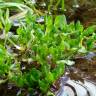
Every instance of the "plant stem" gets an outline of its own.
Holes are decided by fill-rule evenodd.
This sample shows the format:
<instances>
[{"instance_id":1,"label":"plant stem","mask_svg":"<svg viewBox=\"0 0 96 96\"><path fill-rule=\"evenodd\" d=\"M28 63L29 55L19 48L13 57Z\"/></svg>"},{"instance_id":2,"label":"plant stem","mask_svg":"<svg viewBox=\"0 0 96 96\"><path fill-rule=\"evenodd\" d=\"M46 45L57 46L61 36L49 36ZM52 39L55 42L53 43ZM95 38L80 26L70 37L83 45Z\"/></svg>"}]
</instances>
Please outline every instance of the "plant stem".
<instances>
[{"instance_id":1,"label":"plant stem","mask_svg":"<svg viewBox=\"0 0 96 96\"><path fill-rule=\"evenodd\" d=\"M53 0L50 0L50 3L48 7L48 12L50 12L52 4L53 4Z\"/></svg>"},{"instance_id":2,"label":"plant stem","mask_svg":"<svg viewBox=\"0 0 96 96\"><path fill-rule=\"evenodd\" d=\"M58 0L55 6L55 9L57 9L58 5L59 5L61 0Z\"/></svg>"},{"instance_id":3,"label":"plant stem","mask_svg":"<svg viewBox=\"0 0 96 96\"><path fill-rule=\"evenodd\" d=\"M64 0L62 0L61 7L62 5L62 10L64 10Z\"/></svg>"}]
</instances>

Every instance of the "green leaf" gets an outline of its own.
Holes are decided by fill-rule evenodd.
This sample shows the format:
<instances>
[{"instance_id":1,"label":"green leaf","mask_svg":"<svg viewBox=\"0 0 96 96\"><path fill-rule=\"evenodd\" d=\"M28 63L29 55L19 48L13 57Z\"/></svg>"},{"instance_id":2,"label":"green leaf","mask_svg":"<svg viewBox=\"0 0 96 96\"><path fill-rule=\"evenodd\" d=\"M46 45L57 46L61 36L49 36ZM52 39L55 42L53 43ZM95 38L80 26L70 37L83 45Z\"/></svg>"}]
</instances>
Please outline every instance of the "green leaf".
<instances>
[{"instance_id":1,"label":"green leaf","mask_svg":"<svg viewBox=\"0 0 96 96\"><path fill-rule=\"evenodd\" d=\"M79 22L81 21L78 21L76 24L76 30L82 32L84 29L83 25Z\"/></svg>"},{"instance_id":2,"label":"green leaf","mask_svg":"<svg viewBox=\"0 0 96 96\"><path fill-rule=\"evenodd\" d=\"M53 28L53 20L52 16L46 16L45 20L46 26L46 33L44 34L47 34L51 32Z\"/></svg>"},{"instance_id":3,"label":"green leaf","mask_svg":"<svg viewBox=\"0 0 96 96\"><path fill-rule=\"evenodd\" d=\"M5 25L5 32L8 33L11 27L11 23L9 19L9 9L8 8L6 12L5 16L6 14Z\"/></svg>"},{"instance_id":4,"label":"green leaf","mask_svg":"<svg viewBox=\"0 0 96 96\"><path fill-rule=\"evenodd\" d=\"M89 49L93 49L94 45L94 44L93 40L94 42L93 38L89 38L91 39L88 39L86 43L87 43L87 47L88 51Z\"/></svg>"},{"instance_id":5,"label":"green leaf","mask_svg":"<svg viewBox=\"0 0 96 96\"><path fill-rule=\"evenodd\" d=\"M42 73L45 78L50 71L50 65L46 65L46 63L44 66L44 63L41 67Z\"/></svg>"},{"instance_id":6,"label":"green leaf","mask_svg":"<svg viewBox=\"0 0 96 96\"><path fill-rule=\"evenodd\" d=\"M45 80L39 80L39 85L41 90L45 93L46 93L47 89L48 91L49 86L48 82Z\"/></svg>"},{"instance_id":7,"label":"green leaf","mask_svg":"<svg viewBox=\"0 0 96 96\"><path fill-rule=\"evenodd\" d=\"M55 28L60 28L61 30L65 28L67 23L66 20L66 19L65 15L58 15L60 16L56 16L54 24Z\"/></svg>"},{"instance_id":8,"label":"green leaf","mask_svg":"<svg viewBox=\"0 0 96 96\"><path fill-rule=\"evenodd\" d=\"M57 63L56 69L55 67L54 70L52 70L53 75L55 79L57 79L63 74L64 74L65 63L63 62L59 62L61 63Z\"/></svg>"},{"instance_id":9,"label":"green leaf","mask_svg":"<svg viewBox=\"0 0 96 96\"><path fill-rule=\"evenodd\" d=\"M75 32L75 24L76 23L72 22L68 25L68 29L67 29L69 33Z\"/></svg>"},{"instance_id":10,"label":"green leaf","mask_svg":"<svg viewBox=\"0 0 96 96\"><path fill-rule=\"evenodd\" d=\"M4 57L6 57L6 51L4 47L5 46L0 45L0 61L4 60Z\"/></svg>"},{"instance_id":11,"label":"green leaf","mask_svg":"<svg viewBox=\"0 0 96 96\"><path fill-rule=\"evenodd\" d=\"M53 74L50 72L48 73L47 74L46 79L51 85L53 83L55 79L54 78Z\"/></svg>"},{"instance_id":12,"label":"green leaf","mask_svg":"<svg viewBox=\"0 0 96 96\"><path fill-rule=\"evenodd\" d=\"M94 33L95 29L95 28L94 24L93 26L91 26L84 30L82 35L84 36L88 36Z\"/></svg>"},{"instance_id":13,"label":"green leaf","mask_svg":"<svg viewBox=\"0 0 96 96\"><path fill-rule=\"evenodd\" d=\"M3 26L1 22L0 23L0 29L3 29Z\"/></svg>"},{"instance_id":14,"label":"green leaf","mask_svg":"<svg viewBox=\"0 0 96 96\"><path fill-rule=\"evenodd\" d=\"M48 91L47 96L55 96L54 93L53 93L50 91Z\"/></svg>"},{"instance_id":15,"label":"green leaf","mask_svg":"<svg viewBox=\"0 0 96 96\"><path fill-rule=\"evenodd\" d=\"M32 68L30 73L32 78L34 78L31 80L35 81L38 81L40 79L41 73L40 71L35 68Z\"/></svg>"},{"instance_id":16,"label":"green leaf","mask_svg":"<svg viewBox=\"0 0 96 96\"><path fill-rule=\"evenodd\" d=\"M26 7L27 9L29 8L25 5L19 3L7 2L1 2L0 4L0 8L5 8L12 7L16 7L22 11L24 11Z\"/></svg>"}]
</instances>

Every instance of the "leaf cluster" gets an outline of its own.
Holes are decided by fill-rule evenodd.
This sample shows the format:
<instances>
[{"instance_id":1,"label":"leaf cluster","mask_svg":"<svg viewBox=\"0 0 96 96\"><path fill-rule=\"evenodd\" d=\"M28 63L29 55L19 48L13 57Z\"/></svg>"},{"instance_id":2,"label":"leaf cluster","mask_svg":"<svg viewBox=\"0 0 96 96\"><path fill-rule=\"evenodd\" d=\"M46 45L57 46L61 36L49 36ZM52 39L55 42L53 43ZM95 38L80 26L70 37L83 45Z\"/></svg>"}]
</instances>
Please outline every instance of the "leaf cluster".
<instances>
[{"instance_id":1,"label":"leaf cluster","mask_svg":"<svg viewBox=\"0 0 96 96\"><path fill-rule=\"evenodd\" d=\"M2 20L5 22L4 25L1 19L0 24L4 27L0 27L1 31L2 29L5 35L5 38L3 38L3 43L1 43L0 48L0 75L4 77L7 73L7 79L13 82L19 86L22 87L32 88L32 90L37 89L37 90L41 90L42 93L46 93L50 87L60 76L64 74L64 72L65 64L72 65L74 62L70 60L77 54L83 53L84 54L91 50L93 50L96 38L95 27L95 26L88 27L87 29L84 29L83 25L78 21L76 24L73 22L69 24L68 24L64 15L60 16L52 17L54 16L44 16L43 19L44 19L43 24L37 22L41 17L38 16L29 12L28 12L24 20L24 22L20 21L20 25L15 34L14 35L11 31L10 33L11 24L12 24L8 19L7 13L5 17L6 17L8 21L6 21ZM8 34L12 33L11 34L11 35ZM6 23L6 22L7 22L7 26Z\"/></svg>"}]
</instances>

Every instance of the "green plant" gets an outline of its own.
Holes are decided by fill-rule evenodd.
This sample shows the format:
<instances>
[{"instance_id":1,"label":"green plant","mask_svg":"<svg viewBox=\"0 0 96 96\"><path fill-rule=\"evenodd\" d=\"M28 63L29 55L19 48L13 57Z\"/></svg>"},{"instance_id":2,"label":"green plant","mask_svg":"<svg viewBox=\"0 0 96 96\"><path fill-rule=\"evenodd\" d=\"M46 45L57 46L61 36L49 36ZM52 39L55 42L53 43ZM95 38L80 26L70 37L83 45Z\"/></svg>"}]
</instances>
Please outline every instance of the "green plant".
<instances>
[{"instance_id":1,"label":"green plant","mask_svg":"<svg viewBox=\"0 0 96 96\"><path fill-rule=\"evenodd\" d=\"M64 15L56 16L54 19L53 16L44 16L44 24L41 24L36 21L39 17L36 15L32 14L28 12L25 19L25 22L20 21L20 25L18 29L17 28L17 33L16 35L12 34L11 36L8 35L11 27L10 27L12 23L8 23L7 27L6 28L6 23L3 24L1 19L1 23L0 24L4 27L0 29L5 31L6 35L1 45L0 46L0 68L1 68L0 72L1 76L5 76L7 79L16 84L20 87L25 87L32 88L32 90L36 89L37 90L41 90L42 94L46 94L46 93L50 88L50 87L58 78L64 74L65 63L66 64L71 65L75 63L71 59L74 58L76 54L84 54L91 50L93 50L96 37L95 31L95 26L88 27L87 29L84 29L83 25L78 21L76 24L73 22L69 24L68 25ZM8 21L8 17L6 13L6 17ZM5 23L6 21L3 20ZM7 75L7 76L4 75L8 74ZM7 12L8 14L8 9Z\"/></svg>"},{"instance_id":2,"label":"green plant","mask_svg":"<svg viewBox=\"0 0 96 96\"><path fill-rule=\"evenodd\" d=\"M50 4L48 6L48 11L52 10L51 9L51 6L55 7L54 8L54 10L58 10L58 7L59 5L64 12L65 6L65 2L64 4L65 0L50 0ZM55 1L56 4L53 6L53 5Z\"/></svg>"}]
</instances>

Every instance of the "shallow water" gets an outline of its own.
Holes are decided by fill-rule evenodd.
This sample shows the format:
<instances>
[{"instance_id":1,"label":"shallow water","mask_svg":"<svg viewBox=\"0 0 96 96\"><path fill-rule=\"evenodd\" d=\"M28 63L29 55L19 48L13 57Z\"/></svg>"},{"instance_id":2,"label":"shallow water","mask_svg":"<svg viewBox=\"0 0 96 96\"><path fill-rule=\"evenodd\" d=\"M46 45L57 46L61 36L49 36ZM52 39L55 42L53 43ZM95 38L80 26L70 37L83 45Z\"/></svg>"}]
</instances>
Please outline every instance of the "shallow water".
<instances>
[{"instance_id":1,"label":"shallow water","mask_svg":"<svg viewBox=\"0 0 96 96\"><path fill-rule=\"evenodd\" d=\"M96 53L91 52L87 55L82 57L76 57L76 60L75 58L76 63L75 65L71 67L66 69L65 75L62 77L61 77L60 81L61 81L59 90L56 92L56 96L96 96Z\"/></svg>"}]
</instances>

